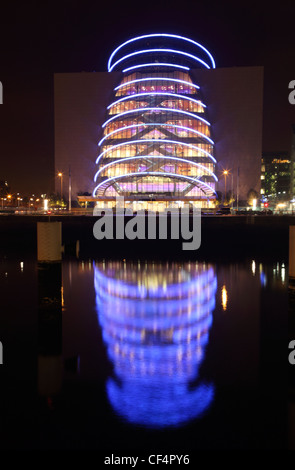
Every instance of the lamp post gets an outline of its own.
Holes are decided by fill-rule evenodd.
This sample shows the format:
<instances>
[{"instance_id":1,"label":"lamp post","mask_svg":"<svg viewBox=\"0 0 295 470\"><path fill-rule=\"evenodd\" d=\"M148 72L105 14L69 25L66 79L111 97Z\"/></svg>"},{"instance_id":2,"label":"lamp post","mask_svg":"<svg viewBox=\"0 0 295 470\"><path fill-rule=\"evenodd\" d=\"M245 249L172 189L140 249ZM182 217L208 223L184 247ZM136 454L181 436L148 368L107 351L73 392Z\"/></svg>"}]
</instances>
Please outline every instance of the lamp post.
<instances>
[{"instance_id":1,"label":"lamp post","mask_svg":"<svg viewBox=\"0 0 295 470\"><path fill-rule=\"evenodd\" d=\"M225 170L224 169L223 174L225 178L225 189L224 200L224 204L226 200L226 178L229 172L227 171L229 170Z\"/></svg>"},{"instance_id":2,"label":"lamp post","mask_svg":"<svg viewBox=\"0 0 295 470\"><path fill-rule=\"evenodd\" d=\"M233 212L234 193L234 189L233 180L233 171L232 174L232 189L231 193L232 201L231 206Z\"/></svg>"},{"instance_id":3,"label":"lamp post","mask_svg":"<svg viewBox=\"0 0 295 470\"><path fill-rule=\"evenodd\" d=\"M63 174L64 173L60 172L58 173L58 177L60 177L60 183L61 191L60 189L61 195L61 201L62 199L62 182Z\"/></svg>"},{"instance_id":4,"label":"lamp post","mask_svg":"<svg viewBox=\"0 0 295 470\"><path fill-rule=\"evenodd\" d=\"M71 168L69 165L69 212L71 212L71 190L72 192L71 183Z\"/></svg>"}]
</instances>

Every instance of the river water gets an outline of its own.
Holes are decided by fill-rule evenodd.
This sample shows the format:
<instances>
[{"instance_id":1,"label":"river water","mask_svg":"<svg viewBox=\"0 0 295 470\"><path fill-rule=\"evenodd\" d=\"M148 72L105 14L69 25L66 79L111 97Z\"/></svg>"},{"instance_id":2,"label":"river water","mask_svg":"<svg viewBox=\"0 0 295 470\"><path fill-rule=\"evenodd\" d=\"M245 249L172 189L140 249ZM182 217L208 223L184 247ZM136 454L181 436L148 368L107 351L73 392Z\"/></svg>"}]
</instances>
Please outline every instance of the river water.
<instances>
[{"instance_id":1,"label":"river water","mask_svg":"<svg viewBox=\"0 0 295 470\"><path fill-rule=\"evenodd\" d=\"M19 257L1 255L0 274L1 296L1 322L0 339L3 349L3 363L0 367L1 390L0 449L96 449L106 453L131 451L184 452L188 453L203 449L281 449L287 447L287 351L288 281L286 259L266 260L249 258L225 262L200 261L168 262L143 260L65 258L59 266L40 267L33 256Z\"/></svg>"}]
</instances>

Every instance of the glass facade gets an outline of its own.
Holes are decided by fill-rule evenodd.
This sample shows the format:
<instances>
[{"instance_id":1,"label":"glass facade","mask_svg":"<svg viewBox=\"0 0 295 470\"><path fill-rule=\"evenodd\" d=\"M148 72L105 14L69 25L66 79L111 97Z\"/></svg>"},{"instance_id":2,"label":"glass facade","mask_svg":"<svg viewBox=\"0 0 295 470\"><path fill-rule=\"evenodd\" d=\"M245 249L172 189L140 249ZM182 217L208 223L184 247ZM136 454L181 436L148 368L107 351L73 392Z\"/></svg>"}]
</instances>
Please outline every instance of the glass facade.
<instances>
[{"instance_id":1,"label":"glass facade","mask_svg":"<svg viewBox=\"0 0 295 470\"><path fill-rule=\"evenodd\" d=\"M148 35L128 41L115 50L109 59L109 71L122 71L122 79L114 91L113 99L107 109L107 118L103 125L103 137L99 143L99 154L96 162L98 166L95 176L95 188L92 195L99 201L109 201L109 206L114 205L116 196L122 196L132 204L134 209L152 208L158 210L172 204L181 205L186 201L200 207L208 207L215 202L215 186L217 179L215 172L214 143L211 137L211 128L200 87L190 77L189 69L199 67L211 68L215 66L212 56L200 45L191 40L173 35Z\"/></svg>"},{"instance_id":2,"label":"glass facade","mask_svg":"<svg viewBox=\"0 0 295 470\"><path fill-rule=\"evenodd\" d=\"M289 152L269 152L263 154L261 172L261 195L270 202L288 202L291 198L291 172L292 174L291 161Z\"/></svg>"}]
</instances>

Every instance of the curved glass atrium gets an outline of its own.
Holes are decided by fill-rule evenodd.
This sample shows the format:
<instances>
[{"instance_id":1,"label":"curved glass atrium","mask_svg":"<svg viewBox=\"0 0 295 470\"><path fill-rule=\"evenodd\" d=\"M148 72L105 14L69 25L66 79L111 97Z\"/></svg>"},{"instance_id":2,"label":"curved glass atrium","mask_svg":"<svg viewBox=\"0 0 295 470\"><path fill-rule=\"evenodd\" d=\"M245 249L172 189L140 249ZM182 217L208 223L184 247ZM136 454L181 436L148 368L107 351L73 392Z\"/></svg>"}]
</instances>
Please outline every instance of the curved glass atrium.
<instances>
[{"instance_id":1,"label":"curved glass atrium","mask_svg":"<svg viewBox=\"0 0 295 470\"><path fill-rule=\"evenodd\" d=\"M103 125L103 136L99 143L99 154L96 162L98 166L95 176L95 188L92 195L99 201L108 201L108 207L114 206L118 196L124 196L126 206L131 206L134 210L143 209L163 210L168 206L181 206L186 202L198 207L211 207L216 199L215 186L217 179L215 172L214 143L211 137L210 123L207 116L207 110L199 85L193 82L190 76L190 68L214 68L215 64L212 56L205 48L192 40L174 35L154 34L131 39L118 47L111 55L108 65L109 72L122 71L122 79L114 91L113 100L107 108L107 118Z\"/></svg>"}]
</instances>

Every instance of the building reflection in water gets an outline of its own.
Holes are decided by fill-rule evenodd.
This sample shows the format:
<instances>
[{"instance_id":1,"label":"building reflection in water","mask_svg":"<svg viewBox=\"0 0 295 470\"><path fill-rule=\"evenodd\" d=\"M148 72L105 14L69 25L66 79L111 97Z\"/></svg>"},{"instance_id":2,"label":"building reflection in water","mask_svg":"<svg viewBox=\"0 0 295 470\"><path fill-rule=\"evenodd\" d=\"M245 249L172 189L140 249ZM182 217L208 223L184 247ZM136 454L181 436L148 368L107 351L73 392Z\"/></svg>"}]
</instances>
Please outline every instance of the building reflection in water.
<instances>
[{"instance_id":1,"label":"building reflection in water","mask_svg":"<svg viewBox=\"0 0 295 470\"><path fill-rule=\"evenodd\" d=\"M95 264L95 283L97 310L109 356L114 366L114 377L107 380L107 395L112 406L119 415L131 423L153 428L159 428L167 426L179 426L199 416L209 408L214 396L214 386L198 379L200 365L203 360L214 308L217 282L213 267L206 264L188 263L180 265L175 263L151 263L104 262Z\"/></svg>"}]
</instances>

